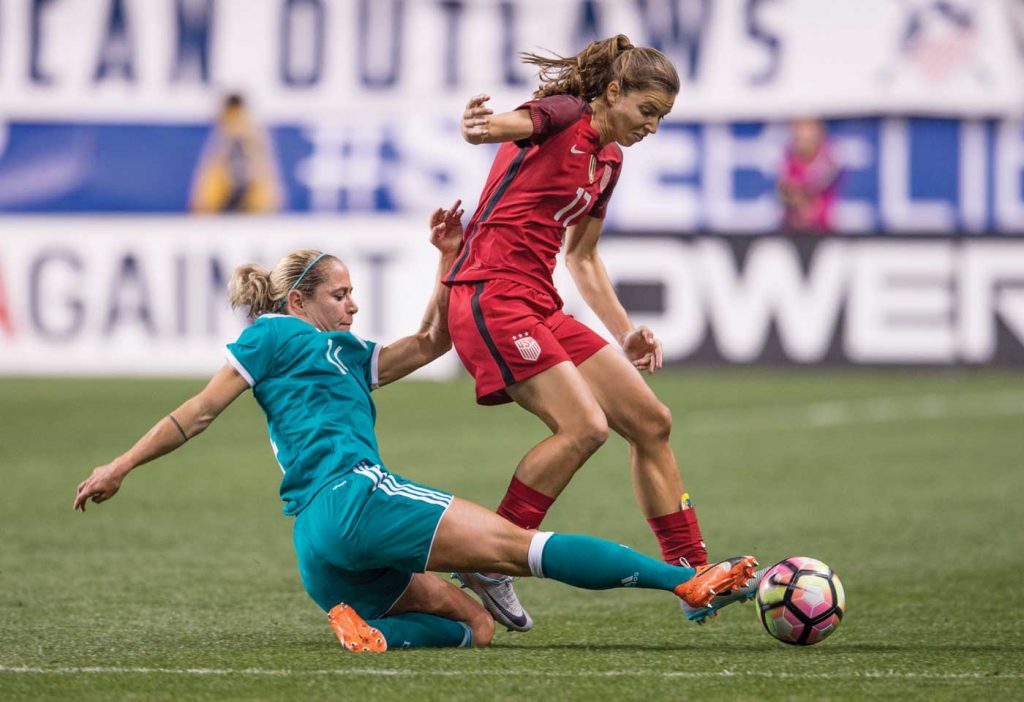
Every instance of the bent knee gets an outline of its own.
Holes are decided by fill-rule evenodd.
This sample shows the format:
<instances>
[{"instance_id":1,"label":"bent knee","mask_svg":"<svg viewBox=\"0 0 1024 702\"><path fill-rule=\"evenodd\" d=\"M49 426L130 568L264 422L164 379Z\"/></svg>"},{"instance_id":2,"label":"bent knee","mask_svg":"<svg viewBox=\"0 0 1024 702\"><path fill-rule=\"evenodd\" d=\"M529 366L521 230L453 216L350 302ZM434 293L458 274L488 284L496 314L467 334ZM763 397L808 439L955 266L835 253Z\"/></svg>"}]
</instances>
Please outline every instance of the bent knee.
<instances>
[{"instance_id":1,"label":"bent knee","mask_svg":"<svg viewBox=\"0 0 1024 702\"><path fill-rule=\"evenodd\" d=\"M581 454L588 457L595 452L607 441L609 430L607 420L603 412L592 412L576 426L572 432L572 439Z\"/></svg>"},{"instance_id":2,"label":"bent knee","mask_svg":"<svg viewBox=\"0 0 1024 702\"><path fill-rule=\"evenodd\" d=\"M654 401L637 414L636 420L624 428L623 435L631 443L643 445L666 442L670 439L672 424L672 417L671 410L665 405L659 401Z\"/></svg>"},{"instance_id":3,"label":"bent knee","mask_svg":"<svg viewBox=\"0 0 1024 702\"><path fill-rule=\"evenodd\" d=\"M661 402L657 402L650 421L652 433L657 440L668 440L671 434L673 420L671 410Z\"/></svg>"}]
</instances>

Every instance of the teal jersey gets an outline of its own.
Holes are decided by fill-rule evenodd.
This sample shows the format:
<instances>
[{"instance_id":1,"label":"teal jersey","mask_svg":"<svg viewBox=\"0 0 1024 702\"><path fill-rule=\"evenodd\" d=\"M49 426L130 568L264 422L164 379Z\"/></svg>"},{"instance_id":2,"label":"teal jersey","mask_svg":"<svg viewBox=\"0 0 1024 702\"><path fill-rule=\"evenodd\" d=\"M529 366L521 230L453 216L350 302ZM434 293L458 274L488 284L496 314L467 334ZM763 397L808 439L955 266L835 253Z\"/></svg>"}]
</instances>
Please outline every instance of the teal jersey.
<instances>
[{"instance_id":1,"label":"teal jersey","mask_svg":"<svg viewBox=\"0 0 1024 702\"><path fill-rule=\"evenodd\" d=\"M362 339L349 332L322 332L306 321L287 315L266 314L260 317L242 333L236 342L227 345L227 359L252 387L255 398L266 415L271 444L284 475L279 488L286 516L298 514L321 488L362 463L381 464L374 430L376 410L369 393L377 385L379 345Z\"/></svg>"}]
</instances>

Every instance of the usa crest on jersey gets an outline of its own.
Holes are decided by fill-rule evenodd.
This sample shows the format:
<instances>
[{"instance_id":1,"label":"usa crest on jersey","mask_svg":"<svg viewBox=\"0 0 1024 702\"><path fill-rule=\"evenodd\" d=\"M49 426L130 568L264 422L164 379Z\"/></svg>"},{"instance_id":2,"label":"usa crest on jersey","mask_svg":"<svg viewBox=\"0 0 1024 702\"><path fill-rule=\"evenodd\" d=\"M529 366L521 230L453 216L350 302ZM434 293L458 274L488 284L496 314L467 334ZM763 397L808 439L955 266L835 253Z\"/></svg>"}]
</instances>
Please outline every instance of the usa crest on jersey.
<instances>
[{"instance_id":1,"label":"usa crest on jersey","mask_svg":"<svg viewBox=\"0 0 1024 702\"><path fill-rule=\"evenodd\" d=\"M523 359L532 362L536 362L541 354L542 350L538 342L531 336L527 333L514 335L513 340L518 350Z\"/></svg>"}]
</instances>

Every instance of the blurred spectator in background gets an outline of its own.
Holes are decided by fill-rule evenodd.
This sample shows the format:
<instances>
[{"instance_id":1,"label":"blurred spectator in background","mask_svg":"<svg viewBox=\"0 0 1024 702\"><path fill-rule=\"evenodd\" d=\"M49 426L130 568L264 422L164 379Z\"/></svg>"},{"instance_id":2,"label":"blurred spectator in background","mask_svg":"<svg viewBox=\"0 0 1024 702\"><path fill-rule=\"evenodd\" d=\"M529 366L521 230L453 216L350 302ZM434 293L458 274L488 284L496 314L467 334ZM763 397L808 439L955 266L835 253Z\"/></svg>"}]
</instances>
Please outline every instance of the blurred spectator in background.
<instances>
[{"instance_id":1,"label":"blurred spectator in background","mask_svg":"<svg viewBox=\"0 0 1024 702\"><path fill-rule=\"evenodd\" d=\"M841 173L829 142L825 124L819 119L806 118L793 121L791 128L791 141L786 151L778 185L778 192L784 209L783 230L825 233L833 230L832 214L837 198L839 181Z\"/></svg>"},{"instance_id":2,"label":"blurred spectator in background","mask_svg":"<svg viewBox=\"0 0 1024 702\"><path fill-rule=\"evenodd\" d=\"M189 210L202 213L231 212L267 213L278 210L281 206L282 190L274 161L270 140L267 132L252 120L241 95L233 94L226 98L216 123L204 147L194 174L190 197Z\"/></svg>"}]
</instances>

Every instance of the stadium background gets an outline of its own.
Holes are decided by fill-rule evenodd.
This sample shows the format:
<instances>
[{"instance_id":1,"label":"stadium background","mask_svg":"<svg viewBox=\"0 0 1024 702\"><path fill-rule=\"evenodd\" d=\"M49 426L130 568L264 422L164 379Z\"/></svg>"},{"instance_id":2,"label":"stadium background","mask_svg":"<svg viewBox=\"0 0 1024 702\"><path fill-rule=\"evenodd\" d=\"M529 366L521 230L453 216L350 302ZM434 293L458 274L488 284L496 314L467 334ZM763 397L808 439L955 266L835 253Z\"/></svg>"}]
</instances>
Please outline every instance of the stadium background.
<instances>
[{"instance_id":1,"label":"stadium background","mask_svg":"<svg viewBox=\"0 0 1024 702\"><path fill-rule=\"evenodd\" d=\"M494 152L462 142L457 121L468 96L488 91L497 110L527 100L534 80L516 58L518 50L576 51L592 39L620 32L671 55L684 81L675 109L654 138L628 150L600 252L634 320L656 329L672 367L650 381L676 415L675 439L717 549L757 547L766 559L803 551L837 564L858 611L821 653L781 659L742 615L684 639L647 594L633 593L645 630L621 629L615 597L566 593L546 583L522 584L546 624L522 645L499 636L500 657L477 659L472 669L426 652L397 664L392 692L463 697L462 674L497 698L519 684L509 671L530 670L532 690L566 684L566 665L594 678L570 680L580 697L662 698L679 688L734 697L835 697L1021 694L1020 543L1020 476L1024 338L1024 3L1014 0L9 0L0 3L0 460L12 476L2 501L0 567L8 646L0 656L0 690L19 696L105 697L112 688L149 697L293 693L296 679L276 672L313 667L307 692L331 696L329 669L340 664L296 581L286 520L274 519L273 461L254 406L235 408L197 444L133 483L132 495L81 517L66 510L74 481L124 447L222 364L222 347L244 324L225 304L224 286L234 266L310 246L338 253L351 267L361 308L356 331L384 343L417 327L436 261L426 238L426 214L460 197L473 208ZM419 374L445 383L406 383L378 396L385 458L416 478L493 505L511 465L541 430L524 412L476 409L458 360L451 353ZM793 117L823 117L843 173L834 234L783 235L776 182ZM609 442L560 502L552 527L588 531L653 551L630 498L622 443ZM217 117L228 94L241 94L265 198L264 213L197 214L196 193L216 178ZM966 577L992 569L987 611L953 625L941 613ZM254 670L251 689L182 681L193 670ZM568 310L601 328L559 270ZM361 661L347 692L381 690ZM66 680L91 666L102 684ZM757 523L732 522L723 515L739 507ZM711 650L715 662L708 672L691 661ZM252 617L236 617L240 599Z\"/></svg>"},{"instance_id":2,"label":"stadium background","mask_svg":"<svg viewBox=\"0 0 1024 702\"><path fill-rule=\"evenodd\" d=\"M1022 361L1024 242L1024 85L1020 47L1020 2L939 2L772 0L609 2L326 2L322 0L25 1L4 3L0 49L0 209L4 214L0 257L0 373L207 373L219 362L218 347L241 326L224 308L222 285L235 264L254 258L266 262L301 244L337 251L352 265L366 311L359 328L369 338L391 339L413 327L432 272L432 252L422 242L424 213L460 197L474 207L492 152L460 141L457 122L467 96L488 90L497 109L511 109L529 96L533 80L515 52L545 47L566 52L617 30L668 52L680 69L685 88L657 138L631 148L608 220L607 267L637 319L659 330L670 361L909 364L977 364ZM225 94L242 94L254 129L266 131L270 164L259 174L276 192L275 217L189 217L190 195L208 165L201 164ZM845 236L797 241L781 238L776 180L787 139L786 119L809 115L826 118L843 174L834 222ZM595 322L564 281L569 310ZM450 357L432 369L442 377L458 370Z\"/></svg>"}]
</instances>

